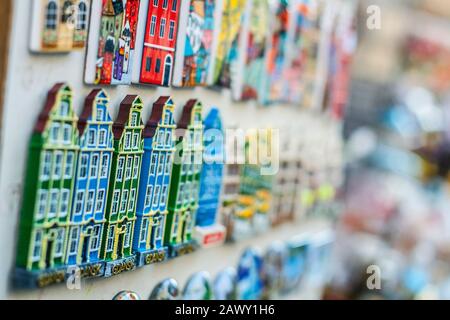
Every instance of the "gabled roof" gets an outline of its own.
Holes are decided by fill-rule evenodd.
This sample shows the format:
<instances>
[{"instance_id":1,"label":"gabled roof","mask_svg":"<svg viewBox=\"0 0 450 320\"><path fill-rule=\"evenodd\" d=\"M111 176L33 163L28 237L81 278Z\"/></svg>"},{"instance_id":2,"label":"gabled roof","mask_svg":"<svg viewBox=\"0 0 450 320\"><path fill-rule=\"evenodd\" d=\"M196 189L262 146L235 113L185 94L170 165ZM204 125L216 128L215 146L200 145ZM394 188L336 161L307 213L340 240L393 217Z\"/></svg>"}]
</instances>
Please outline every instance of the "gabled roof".
<instances>
[{"instance_id":1,"label":"gabled roof","mask_svg":"<svg viewBox=\"0 0 450 320\"><path fill-rule=\"evenodd\" d=\"M69 85L65 83L56 83L50 90L47 95L46 101L44 107L38 117L38 119L35 125L34 130L35 133L42 133L45 129L48 119L53 107L55 106L56 100L59 92L66 90L70 92L72 91Z\"/></svg>"},{"instance_id":2,"label":"gabled roof","mask_svg":"<svg viewBox=\"0 0 450 320\"><path fill-rule=\"evenodd\" d=\"M88 121L92 114L93 108L95 102L101 94L107 99L109 100L108 96L104 90L102 89L93 89L86 98L84 103L84 107L79 119L78 124L78 129L81 137L82 133L83 134L86 127Z\"/></svg>"},{"instance_id":3,"label":"gabled roof","mask_svg":"<svg viewBox=\"0 0 450 320\"><path fill-rule=\"evenodd\" d=\"M196 99L190 99L185 105L183 109L182 114L177 126L177 129L187 129L191 122L192 116L192 112L195 106L199 104L201 105L201 102ZM180 137L180 136L184 136L185 130L177 130L178 132L177 136Z\"/></svg>"},{"instance_id":4,"label":"gabled roof","mask_svg":"<svg viewBox=\"0 0 450 320\"><path fill-rule=\"evenodd\" d=\"M120 139L122 135L124 128L129 119L130 111L134 104L138 103L142 104L142 101L139 95L127 95L122 101L120 105L119 113L116 120L113 125L113 131L114 139Z\"/></svg>"},{"instance_id":5,"label":"gabled roof","mask_svg":"<svg viewBox=\"0 0 450 320\"><path fill-rule=\"evenodd\" d=\"M160 96L156 102L154 102L151 114L146 124L143 134L144 138L152 138L156 132L156 130L161 119L163 115L164 106L169 103L173 104L172 98L169 96Z\"/></svg>"}]
</instances>

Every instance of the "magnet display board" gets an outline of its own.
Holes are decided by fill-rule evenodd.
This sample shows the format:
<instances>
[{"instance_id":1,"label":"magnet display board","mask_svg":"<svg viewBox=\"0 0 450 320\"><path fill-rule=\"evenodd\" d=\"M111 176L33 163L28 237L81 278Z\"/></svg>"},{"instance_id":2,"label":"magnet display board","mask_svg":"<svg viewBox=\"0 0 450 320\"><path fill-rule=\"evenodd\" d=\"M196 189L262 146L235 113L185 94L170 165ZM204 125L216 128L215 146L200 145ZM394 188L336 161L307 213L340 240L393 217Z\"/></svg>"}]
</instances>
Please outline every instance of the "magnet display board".
<instances>
[{"instance_id":1,"label":"magnet display board","mask_svg":"<svg viewBox=\"0 0 450 320\"><path fill-rule=\"evenodd\" d=\"M183 285L189 274L206 269L214 275L220 270L236 263L241 250L246 244L257 243L262 246L273 240L283 238L318 227L316 224L302 224L286 226L272 230L263 235L232 246L227 246L201 251L158 265L143 268L108 279L87 280L81 290L69 290L63 285L56 285L41 290L15 291L10 287L9 280L10 273L14 265L17 235L17 229L28 144L35 122L42 107L48 90L57 82L68 82L74 90L74 108L79 115L86 95L95 87L83 84L85 51L73 52L66 54L31 54L28 48L31 8L32 2L28 0L14 0L13 4L12 23L9 47L9 57L5 89L0 151L0 250L3 261L0 265L0 298L77 299L110 299L122 289L134 290L146 298L156 283L166 277L173 277ZM232 103L229 90L215 91L203 88L189 89L157 88L138 86L105 87L111 98L111 117L116 118L120 102L126 94L140 94L145 104L143 115L144 119L148 118L153 102L161 95L172 95L176 104L176 119L178 119L183 105L189 98L198 98L203 102L205 116L213 105L220 109L225 127L233 126L245 129L256 128L296 128L299 135L306 133L310 135L326 133L332 139L338 139L340 130L339 125L311 111L302 110L293 106L275 105L268 108L261 108L252 103Z\"/></svg>"}]
</instances>

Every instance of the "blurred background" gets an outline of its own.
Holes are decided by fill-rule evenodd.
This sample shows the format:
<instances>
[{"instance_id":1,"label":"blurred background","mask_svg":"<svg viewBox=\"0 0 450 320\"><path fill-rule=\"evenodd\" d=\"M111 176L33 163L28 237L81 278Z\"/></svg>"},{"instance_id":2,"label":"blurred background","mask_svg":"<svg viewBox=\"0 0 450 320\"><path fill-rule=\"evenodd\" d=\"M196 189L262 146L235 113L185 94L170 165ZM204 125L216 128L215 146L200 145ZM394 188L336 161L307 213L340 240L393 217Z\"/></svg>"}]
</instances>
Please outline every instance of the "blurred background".
<instances>
[{"instance_id":1,"label":"blurred background","mask_svg":"<svg viewBox=\"0 0 450 320\"><path fill-rule=\"evenodd\" d=\"M349 104L344 114L344 127L346 168L345 183L341 196L344 204L344 210L338 221L338 228L330 279L324 294L324 299L450 299L450 85L450 2L441 0L363 1L359 3L357 30L359 45L352 64ZM369 29L367 22L369 8L374 5L380 9L381 24L379 29Z\"/></svg>"}]
</instances>

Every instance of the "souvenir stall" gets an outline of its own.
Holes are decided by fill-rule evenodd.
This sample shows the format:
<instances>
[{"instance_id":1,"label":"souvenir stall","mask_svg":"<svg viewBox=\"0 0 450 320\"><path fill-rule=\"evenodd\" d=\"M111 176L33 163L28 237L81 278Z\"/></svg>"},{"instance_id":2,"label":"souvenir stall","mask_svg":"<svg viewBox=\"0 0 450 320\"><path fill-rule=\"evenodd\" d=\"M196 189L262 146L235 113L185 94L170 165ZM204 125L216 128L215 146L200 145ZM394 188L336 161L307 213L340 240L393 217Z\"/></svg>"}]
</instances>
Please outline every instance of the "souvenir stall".
<instances>
[{"instance_id":1,"label":"souvenir stall","mask_svg":"<svg viewBox=\"0 0 450 320\"><path fill-rule=\"evenodd\" d=\"M320 298L334 236L334 219L339 212L336 195L342 182L341 119L347 96L348 64L357 41L353 26L354 1L295 0L291 1L220 0L17 0L7 2L0 24L10 25L0 30L0 102L1 106L0 183L0 251L4 260L0 267L0 299L272 299Z\"/></svg>"}]
</instances>

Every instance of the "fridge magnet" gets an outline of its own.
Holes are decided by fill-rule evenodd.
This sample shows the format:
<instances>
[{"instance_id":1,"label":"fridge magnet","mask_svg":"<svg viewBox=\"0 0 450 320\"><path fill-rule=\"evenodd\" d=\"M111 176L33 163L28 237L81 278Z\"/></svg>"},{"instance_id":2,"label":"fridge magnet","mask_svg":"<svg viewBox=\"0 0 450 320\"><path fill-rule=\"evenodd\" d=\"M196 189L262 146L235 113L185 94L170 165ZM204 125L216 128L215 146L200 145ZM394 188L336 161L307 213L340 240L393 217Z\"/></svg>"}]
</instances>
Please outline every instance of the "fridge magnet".
<instances>
[{"instance_id":1,"label":"fridge magnet","mask_svg":"<svg viewBox=\"0 0 450 320\"><path fill-rule=\"evenodd\" d=\"M313 13L314 5L313 7L314 0L298 0L293 2L291 15L292 19L291 24L292 31L292 36L289 40L288 47L286 54L286 67L284 71L283 82L284 80L284 89L287 101L299 105L301 100L304 85L302 76L305 68L306 60L306 56L304 53L305 37L306 31L311 22L311 17Z\"/></svg>"},{"instance_id":2,"label":"fridge magnet","mask_svg":"<svg viewBox=\"0 0 450 320\"><path fill-rule=\"evenodd\" d=\"M150 295L148 300L178 300L179 298L179 292L178 283L173 279L169 278L162 281L157 285L155 287L152 291Z\"/></svg>"},{"instance_id":3,"label":"fridge magnet","mask_svg":"<svg viewBox=\"0 0 450 320\"><path fill-rule=\"evenodd\" d=\"M235 300L237 296L237 277L236 270L232 267L228 267L217 274L216 278L214 279L213 286L213 292L215 300Z\"/></svg>"},{"instance_id":4,"label":"fridge magnet","mask_svg":"<svg viewBox=\"0 0 450 320\"><path fill-rule=\"evenodd\" d=\"M168 203L168 213L164 237L164 244L169 247L170 256L177 256L192 252L196 248L196 243L193 237L194 226L196 218L195 215L198 208L198 201L200 177L202 164L203 146L203 142L202 106L201 102L195 99L190 99L183 108L182 114L177 126L176 135L176 148L174 162L172 170Z\"/></svg>"},{"instance_id":5,"label":"fridge magnet","mask_svg":"<svg viewBox=\"0 0 450 320\"><path fill-rule=\"evenodd\" d=\"M196 217L195 237L199 245L206 247L216 246L222 244L225 239L225 227L217 222L217 214L221 192L223 173L224 151L223 131L220 114L218 108L212 108L204 121L204 145L203 162L200 181L199 202Z\"/></svg>"},{"instance_id":6,"label":"fridge magnet","mask_svg":"<svg viewBox=\"0 0 450 320\"><path fill-rule=\"evenodd\" d=\"M90 0L33 0L31 23L30 48L31 52L44 53L62 53L84 48L86 41L88 29L89 17Z\"/></svg>"},{"instance_id":7,"label":"fridge magnet","mask_svg":"<svg viewBox=\"0 0 450 320\"><path fill-rule=\"evenodd\" d=\"M283 275L287 260L288 253L287 246L282 242L275 242L270 245L266 251L264 256L263 269L264 291L264 299L276 299L279 295L282 289L284 284L284 280Z\"/></svg>"},{"instance_id":8,"label":"fridge magnet","mask_svg":"<svg viewBox=\"0 0 450 320\"><path fill-rule=\"evenodd\" d=\"M306 269L308 260L308 253L309 241L307 237L303 236L298 236L287 242L287 246L288 248L286 262L285 266L283 270L283 285L282 292L287 293L291 292L297 288L298 288L305 274Z\"/></svg>"},{"instance_id":9,"label":"fridge magnet","mask_svg":"<svg viewBox=\"0 0 450 320\"><path fill-rule=\"evenodd\" d=\"M43 287L50 284L64 281L66 268L65 262L66 242L70 217L76 162L78 151L77 117L73 109L72 89L66 84L60 83L55 85L48 93L46 101L34 127L29 147L20 220L16 262L16 271L14 277L14 284L18 287Z\"/></svg>"},{"instance_id":10,"label":"fridge magnet","mask_svg":"<svg viewBox=\"0 0 450 320\"><path fill-rule=\"evenodd\" d=\"M132 80L134 83L147 84L166 87L170 86L171 83L175 57L175 49L177 41L178 27L178 23L180 11L180 4L189 0L141 0L141 20L139 24L136 46L136 65L133 72Z\"/></svg>"},{"instance_id":11,"label":"fridge magnet","mask_svg":"<svg viewBox=\"0 0 450 320\"><path fill-rule=\"evenodd\" d=\"M282 102L285 97L283 95L283 83L282 79L285 67L286 51L288 40L288 34L290 14L288 0L278 0L273 3L271 14L273 20L270 24L271 28L270 41L270 46L268 52L268 63L267 67L268 79L266 84L267 88L264 92L266 93L263 100L265 104L277 102Z\"/></svg>"},{"instance_id":12,"label":"fridge magnet","mask_svg":"<svg viewBox=\"0 0 450 320\"><path fill-rule=\"evenodd\" d=\"M130 84L133 65L133 61L136 39L136 32L139 14L140 0L103 0L101 1L93 1L87 50L85 74L85 83L90 84L116 85L123 84Z\"/></svg>"},{"instance_id":13,"label":"fridge magnet","mask_svg":"<svg viewBox=\"0 0 450 320\"><path fill-rule=\"evenodd\" d=\"M208 84L214 86L230 88L231 80L231 67L232 61L236 61L239 44L239 35L241 28L241 24L244 18L244 12L247 7L246 4L246 0L222 0L222 14L220 24L217 35L217 39L214 43L215 46L212 55L213 58L210 72L208 76Z\"/></svg>"},{"instance_id":14,"label":"fridge magnet","mask_svg":"<svg viewBox=\"0 0 450 320\"><path fill-rule=\"evenodd\" d=\"M140 296L135 292L133 291L127 290L123 290L125 291L121 291L114 296L112 300L141 300Z\"/></svg>"},{"instance_id":15,"label":"fridge magnet","mask_svg":"<svg viewBox=\"0 0 450 320\"><path fill-rule=\"evenodd\" d=\"M183 290L182 299L185 300L213 300L212 291L212 286L210 280L210 276L208 272L203 271L194 274L189 278Z\"/></svg>"},{"instance_id":16,"label":"fridge magnet","mask_svg":"<svg viewBox=\"0 0 450 320\"><path fill-rule=\"evenodd\" d=\"M86 97L83 110L78 122L79 140L80 148L77 161L78 165L75 174L75 184L73 196L71 215L71 224L69 228L67 249L66 254L67 264L71 266L78 265L83 277L103 275L104 269L103 257L100 251L103 238L103 231L105 218L104 214L106 205L110 174L113 149L112 121L109 112L109 97L103 89L95 89Z\"/></svg>"},{"instance_id":17,"label":"fridge magnet","mask_svg":"<svg viewBox=\"0 0 450 320\"><path fill-rule=\"evenodd\" d=\"M249 20L248 32L242 35L245 39L245 49L242 70L243 70L242 83L235 86L235 90L233 96L235 100L255 100L262 103L263 93L266 87L267 59L267 51L269 43L269 29L270 13L268 0L252 0L248 21Z\"/></svg>"},{"instance_id":18,"label":"fridge magnet","mask_svg":"<svg viewBox=\"0 0 450 320\"><path fill-rule=\"evenodd\" d=\"M136 211L136 224L133 245L134 252L136 253L139 266L164 261L168 255L168 248L163 243L163 238L166 218L168 211L167 207L168 201L169 187L173 161L173 154L175 150L175 133L174 110L175 106L172 97L164 96L158 99L153 105L152 111L143 132L144 148Z\"/></svg>"},{"instance_id":19,"label":"fridge magnet","mask_svg":"<svg viewBox=\"0 0 450 320\"><path fill-rule=\"evenodd\" d=\"M241 257L238 264L237 271L237 300L258 300L262 298L263 290L263 260L261 255L258 250L253 248L249 248L244 251Z\"/></svg>"},{"instance_id":20,"label":"fridge magnet","mask_svg":"<svg viewBox=\"0 0 450 320\"><path fill-rule=\"evenodd\" d=\"M135 256L132 251L132 245L133 235L136 218L136 204L143 149L142 131L144 127L142 123L141 112L144 104L138 95L128 95L122 100L117 118L113 125L114 147L111 169L111 173L105 217L107 221L105 225L102 246L102 253L106 261L105 272L105 277L116 275L126 271L133 270L136 266Z\"/></svg>"},{"instance_id":21,"label":"fridge magnet","mask_svg":"<svg viewBox=\"0 0 450 320\"><path fill-rule=\"evenodd\" d=\"M220 25L222 9L222 1L228 0L187 0L182 3L180 11L189 14L184 14L180 16L176 55L173 80L173 85L179 87L184 87L205 86L207 83L207 78L210 67L210 61L213 59L214 35Z\"/></svg>"}]
</instances>

